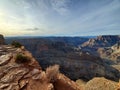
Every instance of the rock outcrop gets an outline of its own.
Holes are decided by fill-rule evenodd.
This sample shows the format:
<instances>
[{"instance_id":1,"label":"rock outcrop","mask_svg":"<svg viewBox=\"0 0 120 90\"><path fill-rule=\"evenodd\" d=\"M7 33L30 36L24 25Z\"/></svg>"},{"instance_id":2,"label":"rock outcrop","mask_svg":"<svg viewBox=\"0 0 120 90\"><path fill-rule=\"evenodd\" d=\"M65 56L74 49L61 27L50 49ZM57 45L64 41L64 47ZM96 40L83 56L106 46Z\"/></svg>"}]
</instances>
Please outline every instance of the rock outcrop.
<instances>
[{"instance_id":1,"label":"rock outcrop","mask_svg":"<svg viewBox=\"0 0 120 90\"><path fill-rule=\"evenodd\" d=\"M0 45L5 44L4 38L3 35L0 34Z\"/></svg>"},{"instance_id":2,"label":"rock outcrop","mask_svg":"<svg viewBox=\"0 0 120 90\"><path fill-rule=\"evenodd\" d=\"M115 61L120 59L120 36L118 35L109 35L103 36L105 35L101 36L97 36L99 37L93 39L89 39L87 42L83 43L80 47L81 47L83 51L86 51L91 53L104 59L111 60L115 60Z\"/></svg>"},{"instance_id":3,"label":"rock outcrop","mask_svg":"<svg viewBox=\"0 0 120 90\"><path fill-rule=\"evenodd\" d=\"M94 39L90 39L86 42L82 44L82 47L88 47L93 48L106 47L110 47L114 45L115 44L120 41L120 36L118 35L104 35L102 36L98 36L98 37Z\"/></svg>"},{"instance_id":4,"label":"rock outcrop","mask_svg":"<svg viewBox=\"0 0 120 90\"><path fill-rule=\"evenodd\" d=\"M39 64L33 57L30 52L27 51L24 47L18 48L14 48L13 46L7 45L1 45L0 48L0 90L80 90L80 87L73 81L68 78L64 75L58 72L57 73L58 67L56 66L51 67L45 71L43 71L39 65ZM29 61L25 62L18 63L16 62L18 53L19 54L21 54L27 57L28 57ZM20 59L19 59L17 60L22 60ZM23 57L22 59L24 59Z\"/></svg>"},{"instance_id":5,"label":"rock outcrop","mask_svg":"<svg viewBox=\"0 0 120 90\"><path fill-rule=\"evenodd\" d=\"M113 60L117 62L119 62L120 60L120 46L119 42L114 45L110 47L104 47L106 48L102 47L104 48L98 48L97 53L98 53L100 57L105 58L103 59Z\"/></svg>"}]
</instances>

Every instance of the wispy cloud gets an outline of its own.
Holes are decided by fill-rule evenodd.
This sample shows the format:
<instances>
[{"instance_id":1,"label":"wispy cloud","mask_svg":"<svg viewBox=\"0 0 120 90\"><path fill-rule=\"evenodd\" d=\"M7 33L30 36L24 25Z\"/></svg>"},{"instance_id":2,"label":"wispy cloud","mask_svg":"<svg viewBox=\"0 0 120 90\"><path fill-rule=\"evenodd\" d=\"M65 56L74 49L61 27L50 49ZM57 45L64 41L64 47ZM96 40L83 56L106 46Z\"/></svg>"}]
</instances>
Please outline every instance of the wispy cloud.
<instances>
[{"instance_id":1,"label":"wispy cloud","mask_svg":"<svg viewBox=\"0 0 120 90\"><path fill-rule=\"evenodd\" d=\"M70 11L69 12L69 7L68 6L71 1L69 0L51 0L52 8L57 12L62 15L65 15L69 13Z\"/></svg>"},{"instance_id":2,"label":"wispy cloud","mask_svg":"<svg viewBox=\"0 0 120 90\"><path fill-rule=\"evenodd\" d=\"M99 32L104 32L101 34L105 34L109 33L112 34L111 32L113 29L114 33L118 33L119 29L120 31L120 25L119 27L120 22L119 22L120 20L119 15L120 17L120 12L119 14L120 8L120 2L119 0L115 0L110 3L108 4L103 5L105 6L100 6L100 8L96 9L91 12L87 11L89 12L85 14L80 17L77 18L70 22L69 25L70 25L75 28L72 29L77 31L74 32L76 33L87 34L85 33L89 32L87 33L92 35L93 34L92 32L96 33L96 34L98 33L99 35Z\"/></svg>"},{"instance_id":3,"label":"wispy cloud","mask_svg":"<svg viewBox=\"0 0 120 90\"><path fill-rule=\"evenodd\" d=\"M0 0L0 33L6 33L7 36L7 32L12 35L16 35L18 31L19 33L17 34L24 34L43 35L91 35L96 34L94 35L101 34L113 34L120 33L120 0L95 0L97 1L91 0Z\"/></svg>"}]
</instances>

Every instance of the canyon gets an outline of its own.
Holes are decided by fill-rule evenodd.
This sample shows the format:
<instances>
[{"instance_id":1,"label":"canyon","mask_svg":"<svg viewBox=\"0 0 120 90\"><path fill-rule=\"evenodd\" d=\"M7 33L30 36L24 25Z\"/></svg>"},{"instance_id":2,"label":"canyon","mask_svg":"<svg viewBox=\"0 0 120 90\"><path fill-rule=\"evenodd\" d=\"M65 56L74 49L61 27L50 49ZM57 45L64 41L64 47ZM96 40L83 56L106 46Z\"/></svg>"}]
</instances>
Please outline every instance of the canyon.
<instances>
[{"instance_id":1,"label":"canyon","mask_svg":"<svg viewBox=\"0 0 120 90\"><path fill-rule=\"evenodd\" d=\"M69 37L49 37L51 38L45 37L28 37L26 38L22 37L13 38L15 37L5 38L5 40L1 38L3 41L0 46L0 68L1 72L0 76L1 80L0 81L0 85L2 90L14 90L12 89L19 90L72 90L92 90L119 90L120 88L119 80L120 76L120 63L119 65L120 58L119 60L120 54L120 43L119 45L120 36L118 35L114 36L110 35L112 36L100 36L92 38L84 38L84 39L80 37L73 38ZM18 63L14 60L16 60L17 54L21 54L25 56L29 57L30 62L23 62L25 61L19 62ZM10 44L14 41L20 43L21 47L17 48Z\"/></svg>"},{"instance_id":2,"label":"canyon","mask_svg":"<svg viewBox=\"0 0 120 90\"><path fill-rule=\"evenodd\" d=\"M118 35L114 36L110 35L112 36L100 36L93 38L89 38L75 37L74 38L68 37L48 37L24 38L12 38L6 39L7 44L8 43L10 43L13 41L17 41L24 45L33 55L37 60L42 68L45 70L48 66L56 64L60 65L60 71L67 76L73 80L82 79L86 80L90 80L95 77L105 77L112 80L118 81L120 76L119 70L112 66L119 66L117 62L120 60L111 60L113 56L114 59L117 58L119 59L120 53L116 51L114 50L112 50L113 52L110 52L112 48L113 46L119 42L120 38ZM114 52L117 52L117 54L115 53ZM110 54L110 55L108 54L109 52ZM114 53L115 55L112 54ZM107 51L106 49L107 47Z\"/></svg>"}]
</instances>

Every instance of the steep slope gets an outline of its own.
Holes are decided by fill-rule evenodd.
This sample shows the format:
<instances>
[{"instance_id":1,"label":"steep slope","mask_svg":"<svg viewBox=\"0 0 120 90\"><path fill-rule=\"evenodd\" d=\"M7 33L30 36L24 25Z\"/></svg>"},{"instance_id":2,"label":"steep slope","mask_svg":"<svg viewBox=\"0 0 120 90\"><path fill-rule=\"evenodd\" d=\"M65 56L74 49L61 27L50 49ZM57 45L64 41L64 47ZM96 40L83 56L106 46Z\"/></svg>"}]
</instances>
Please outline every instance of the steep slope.
<instances>
[{"instance_id":1,"label":"steep slope","mask_svg":"<svg viewBox=\"0 0 120 90\"><path fill-rule=\"evenodd\" d=\"M72 81L64 75L58 72L58 66L49 67L46 71L43 71L36 60L32 57L31 53L28 52L24 47L18 48L14 48L13 46L7 45L1 45L0 48L0 90L80 90L80 89L74 81ZM20 56L18 59L18 55L24 55L22 57ZM27 60L26 58L27 56Z\"/></svg>"}]
</instances>

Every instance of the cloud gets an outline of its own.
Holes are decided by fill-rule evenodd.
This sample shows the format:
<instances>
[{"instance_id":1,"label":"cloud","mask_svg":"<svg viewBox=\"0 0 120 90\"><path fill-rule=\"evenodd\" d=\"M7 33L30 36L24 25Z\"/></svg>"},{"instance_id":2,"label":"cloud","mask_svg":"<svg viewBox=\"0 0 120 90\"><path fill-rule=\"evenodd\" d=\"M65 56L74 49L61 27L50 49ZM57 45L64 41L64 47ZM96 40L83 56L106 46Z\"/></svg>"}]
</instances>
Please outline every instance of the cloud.
<instances>
[{"instance_id":1,"label":"cloud","mask_svg":"<svg viewBox=\"0 0 120 90\"><path fill-rule=\"evenodd\" d=\"M36 28L28 28L24 30L35 31L44 31L44 29L35 27Z\"/></svg>"},{"instance_id":2,"label":"cloud","mask_svg":"<svg viewBox=\"0 0 120 90\"><path fill-rule=\"evenodd\" d=\"M70 0L51 0L51 4L53 9L57 12L62 15L65 15L69 13L70 12L69 9L68 4L69 6Z\"/></svg>"},{"instance_id":3,"label":"cloud","mask_svg":"<svg viewBox=\"0 0 120 90\"><path fill-rule=\"evenodd\" d=\"M0 25L1 33L7 31L13 35L16 35L18 31L19 33L17 34L23 34L44 35L88 35L86 34L92 35L93 33L95 34L99 34L99 32L106 34L108 34L112 32L117 33L115 32L120 33L120 17L119 19L120 13L120 0L101 0L97 1L87 0L0 0Z\"/></svg>"},{"instance_id":4,"label":"cloud","mask_svg":"<svg viewBox=\"0 0 120 90\"><path fill-rule=\"evenodd\" d=\"M114 32L118 32L119 29L120 31L120 25L119 27L120 21L119 23L120 19L119 17L120 15L120 11L119 13L120 8L120 4L119 0L115 0L110 3L108 4L103 5L105 6L100 6L100 7L96 9L91 12L88 11L88 13L81 15L83 16L77 17L78 18L72 20L69 24L69 26L73 27L72 30L74 30L74 33L85 34L88 32L88 33L92 35L92 32L99 33L99 30L104 32L106 29L107 33L106 31L105 34L111 33L108 31L111 30L111 28ZM114 23L114 27L113 25Z\"/></svg>"}]
</instances>

